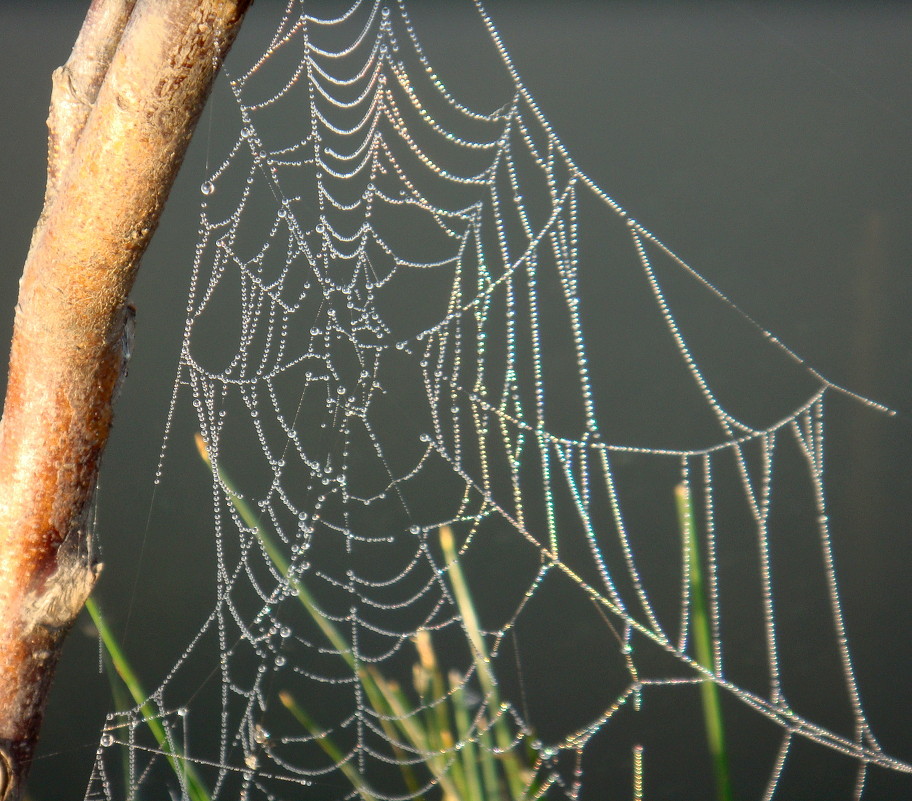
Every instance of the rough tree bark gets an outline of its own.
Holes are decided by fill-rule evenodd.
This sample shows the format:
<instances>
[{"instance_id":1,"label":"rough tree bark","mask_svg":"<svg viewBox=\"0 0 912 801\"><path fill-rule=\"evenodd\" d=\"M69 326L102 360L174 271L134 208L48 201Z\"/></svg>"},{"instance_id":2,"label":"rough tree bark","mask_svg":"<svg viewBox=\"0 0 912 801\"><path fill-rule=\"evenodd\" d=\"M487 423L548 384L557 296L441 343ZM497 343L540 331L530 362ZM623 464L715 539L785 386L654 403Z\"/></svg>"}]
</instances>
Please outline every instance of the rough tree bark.
<instances>
[{"instance_id":1,"label":"rough tree bark","mask_svg":"<svg viewBox=\"0 0 912 801\"><path fill-rule=\"evenodd\" d=\"M5 405L0 426L0 801L19 799L35 747L48 691L63 639L100 572L86 526L86 517L112 418L112 400L125 371L132 331L132 309L126 303L141 257L151 237L210 88L251 0L93 0L71 57L54 75L49 127L49 167L45 205L35 229L20 284Z\"/></svg>"}]
</instances>

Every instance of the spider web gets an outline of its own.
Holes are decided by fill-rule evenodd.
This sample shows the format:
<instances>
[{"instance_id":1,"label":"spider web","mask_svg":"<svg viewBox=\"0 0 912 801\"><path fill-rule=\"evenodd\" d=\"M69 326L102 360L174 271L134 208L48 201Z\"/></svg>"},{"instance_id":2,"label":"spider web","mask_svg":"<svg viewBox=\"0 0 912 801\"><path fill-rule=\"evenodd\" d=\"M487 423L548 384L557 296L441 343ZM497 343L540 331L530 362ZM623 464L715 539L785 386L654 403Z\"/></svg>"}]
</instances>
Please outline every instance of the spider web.
<instances>
[{"instance_id":1,"label":"spider web","mask_svg":"<svg viewBox=\"0 0 912 801\"><path fill-rule=\"evenodd\" d=\"M846 797L862 798L872 769L912 772L912 766L883 752L867 722L849 651L830 539L824 476L825 410L835 397L889 411L828 381L705 280L580 171L523 85L484 7L476 7L509 79L487 87L488 105L462 102L436 74L405 4L358 2L337 18L319 18L293 0L259 61L229 78L238 118L220 161L205 182L184 337L168 430L188 391L212 470L214 594L207 619L145 706L109 716L86 798L197 797L192 772L215 798L464 798L448 782L460 763L521 752L525 797L711 797L713 776L705 745L700 690L709 682L720 690L737 796L782 798L816 769L842 773ZM443 715L462 697L471 717L458 739L409 739L407 729ZM674 511L677 486L689 492L704 590L694 580L695 563ZM400 705L375 703L362 676L384 676L405 699ZM695 643L700 592L705 592L712 656L703 660ZM449 679L439 687L428 679L428 640ZM809 690L802 642L821 639ZM477 624L457 596L463 572L478 610ZM291 697L319 724L304 725L288 710ZM453 531L458 558L441 545L440 527Z\"/></svg>"}]
</instances>

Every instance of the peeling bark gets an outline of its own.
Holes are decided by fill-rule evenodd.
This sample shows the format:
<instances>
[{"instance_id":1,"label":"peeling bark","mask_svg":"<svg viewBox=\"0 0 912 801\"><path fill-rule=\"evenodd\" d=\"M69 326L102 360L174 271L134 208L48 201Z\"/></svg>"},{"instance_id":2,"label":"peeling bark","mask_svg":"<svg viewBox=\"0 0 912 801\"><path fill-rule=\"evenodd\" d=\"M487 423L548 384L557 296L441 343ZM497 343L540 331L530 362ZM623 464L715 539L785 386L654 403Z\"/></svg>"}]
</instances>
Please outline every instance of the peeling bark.
<instances>
[{"instance_id":1,"label":"peeling bark","mask_svg":"<svg viewBox=\"0 0 912 801\"><path fill-rule=\"evenodd\" d=\"M45 202L24 267L16 313L7 393L0 429L0 801L19 799L37 739L46 697L64 637L95 583L99 570L85 522L112 416L112 401L126 368L133 320L127 297L218 69L252 0L93 0L70 60L55 73L49 124L49 169Z\"/></svg>"}]
</instances>

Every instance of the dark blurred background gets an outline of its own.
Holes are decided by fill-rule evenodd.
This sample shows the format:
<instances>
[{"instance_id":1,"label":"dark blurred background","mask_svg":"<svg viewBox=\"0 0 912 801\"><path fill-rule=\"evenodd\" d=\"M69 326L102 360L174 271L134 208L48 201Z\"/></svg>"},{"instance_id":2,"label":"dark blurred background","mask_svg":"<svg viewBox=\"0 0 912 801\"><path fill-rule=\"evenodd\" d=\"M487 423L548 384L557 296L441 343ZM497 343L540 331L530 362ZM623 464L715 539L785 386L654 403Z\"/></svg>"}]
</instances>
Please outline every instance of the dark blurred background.
<instances>
[{"instance_id":1,"label":"dark blurred background","mask_svg":"<svg viewBox=\"0 0 912 801\"><path fill-rule=\"evenodd\" d=\"M543 2L491 0L487 5L522 78L579 166L668 245L829 379L901 411L896 419L857 409L831 416L827 474L836 554L849 633L867 715L886 752L912 761L910 600L912 421L912 225L912 8L902 3ZM153 501L152 482L177 361L206 155L204 118L134 292L138 321L136 349L101 480L99 521L105 567L99 593L151 684L171 666L200 622L191 603L210 604L206 592L187 578L211 568L198 553L210 529L206 473L195 464L191 442L174 441L167 464L180 487ZM66 60L87 3L66 1L0 4L0 153L1 341L7 348L18 277L43 194L50 73ZM32 771L31 794L36 800L82 797L110 696L99 667L98 644L81 621L69 639L49 708L40 754ZM472 57L481 30L470 2L422 2L428 51L442 77L481 67ZM263 38L257 31L272 4L258 0L236 47L240 52ZM905 797L909 784L888 794L870 798Z\"/></svg>"}]
</instances>

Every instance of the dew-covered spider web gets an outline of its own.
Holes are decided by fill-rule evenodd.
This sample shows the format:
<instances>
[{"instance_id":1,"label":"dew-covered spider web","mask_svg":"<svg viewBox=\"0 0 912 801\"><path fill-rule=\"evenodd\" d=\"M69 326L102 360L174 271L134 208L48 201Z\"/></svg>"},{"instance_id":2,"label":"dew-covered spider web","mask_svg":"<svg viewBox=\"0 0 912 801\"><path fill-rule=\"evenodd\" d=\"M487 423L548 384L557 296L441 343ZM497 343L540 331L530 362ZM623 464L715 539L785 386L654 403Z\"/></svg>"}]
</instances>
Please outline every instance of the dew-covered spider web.
<instances>
[{"instance_id":1,"label":"dew-covered spider web","mask_svg":"<svg viewBox=\"0 0 912 801\"><path fill-rule=\"evenodd\" d=\"M86 798L346 799L716 798L719 772L707 739L714 687L733 798L789 799L818 772L841 774L844 798L866 798L872 772L912 772L880 747L867 719L845 627L828 520L825 442L827 409L836 402L884 409L826 380L692 269L579 169L521 81L490 18L476 5L503 75L478 77L478 98L467 100L441 80L404 2L357 2L334 18L308 16L308 3L291 0L259 61L228 72L236 127L213 132L177 382L168 424L190 408L211 463L213 526L198 573L212 595L196 635L144 705L109 717Z\"/></svg>"}]
</instances>

